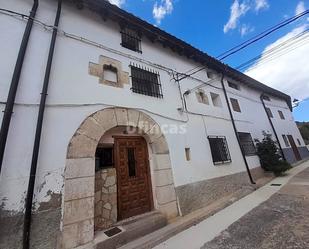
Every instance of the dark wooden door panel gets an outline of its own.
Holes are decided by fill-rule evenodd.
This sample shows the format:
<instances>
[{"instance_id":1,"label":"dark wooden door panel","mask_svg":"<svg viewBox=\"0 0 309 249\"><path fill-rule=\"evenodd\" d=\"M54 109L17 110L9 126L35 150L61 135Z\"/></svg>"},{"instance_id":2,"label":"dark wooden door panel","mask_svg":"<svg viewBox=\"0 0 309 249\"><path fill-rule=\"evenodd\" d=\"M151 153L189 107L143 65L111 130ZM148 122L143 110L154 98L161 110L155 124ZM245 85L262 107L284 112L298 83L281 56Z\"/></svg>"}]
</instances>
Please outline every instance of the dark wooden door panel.
<instances>
[{"instance_id":1,"label":"dark wooden door panel","mask_svg":"<svg viewBox=\"0 0 309 249\"><path fill-rule=\"evenodd\" d=\"M117 183L118 193L118 218L119 220L151 211L152 207L152 194L151 187L147 145L145 140L140 137L115 137L115 162L118 179Z\"/></svg>"},{"instance_id":2,"label":"dark wooden door panel","mask_svg":"<svg viewBox=\"0 0 309 249\"><path fill-rule=\"evenodd\" d=\"M301 157L297 147L293 138L292 135L287 135L289 142L292 148L294 154L297 161L301 160Z\"/></svg>"}]
</instances>

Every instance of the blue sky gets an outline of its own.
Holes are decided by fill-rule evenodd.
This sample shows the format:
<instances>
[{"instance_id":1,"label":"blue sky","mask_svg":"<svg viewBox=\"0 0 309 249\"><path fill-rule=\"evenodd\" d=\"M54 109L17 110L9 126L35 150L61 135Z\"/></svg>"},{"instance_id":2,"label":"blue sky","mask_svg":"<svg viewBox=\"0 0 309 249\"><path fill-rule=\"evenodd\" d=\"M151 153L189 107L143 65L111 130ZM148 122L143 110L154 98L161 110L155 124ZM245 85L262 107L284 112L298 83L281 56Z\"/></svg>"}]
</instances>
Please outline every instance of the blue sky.
<instances>
[{"instance_id":1,"label":"blue sky","mask_svg":"<svg viewBox=\"0 0 309 249\"><path fill-rule=\"evenodd\" d=\"M202 50L214 57L234 46L246 40L272 26L309 8L309 0L224 0L218 1L208 0L109 0L122 8L151 23ZM282 56L247 69L245 73L266 84L285 92L293 97L301 100L309 97L309 61L303 54L309 54L309 39L305 38L298 48ZM264 53L268 49L309 28L309 14L281 29L239 53L224 60L228 65L235 67L253 57ZM294 111L295 120L309 121L309 101L303 101Z\"/></svg>"}]
</instances>

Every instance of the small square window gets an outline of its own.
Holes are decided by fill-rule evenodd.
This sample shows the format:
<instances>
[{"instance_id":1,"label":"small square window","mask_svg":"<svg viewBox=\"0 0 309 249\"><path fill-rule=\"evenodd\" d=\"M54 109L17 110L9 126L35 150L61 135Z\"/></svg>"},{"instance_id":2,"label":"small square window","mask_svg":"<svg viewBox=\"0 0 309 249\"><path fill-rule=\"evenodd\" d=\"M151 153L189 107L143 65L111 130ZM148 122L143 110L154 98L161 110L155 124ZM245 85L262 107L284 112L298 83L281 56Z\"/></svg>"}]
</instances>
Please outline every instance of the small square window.
<instances>
[{"instance_id":1,"label":"small square window","mask_svg":"<svg viewBox=\"0 0 309 249\"><path fill-rule=\"evenodd\" d=\"M236 112L241 112L240 106L238 100L233 98L230 98L230 99L232 106L233 110Z\"/></svg>"},{"instance_id":2,"label":"small square window","mask_svg":"<svg viewBox=\"0 0 309 249\"><path fill-rule=\"evenodd\" d=\"M279 115L282 120L286 119L285 118L284 115L282 111L278 110Z\"/></svg>"},{"instance_id":3,"label":"small square window","mask_svg":"<svg viewBox=\"0 0 309 249\"><path fill-rule=\"evenodd\" d=\"M231 88L238 90L240 90L240 89L239 85L236 84L232 82L228 81L228 86Z\"/></svg>"},{"instance_id":4,"label":"small square window","mask_svg":"<svg viewBox=\"0 0 309 249\"><path fill-rule=\"evenodd\" d=\"M116 83L118 82L117 69L118 68L116 68L111 65L104 65L103 68L103 76L105 81L110 81L108 82Z\"/></svg>"},{"instance_id":5,"label":"small square window","mask_svg":"<svg viewBox=\"0 0 309 249\"><path fill-rule=\"evenodd\" d=\"M262 96L263 100L270 101L271 101L269 96L265 95Z\"/></svg>"},{"instance_id":6,"label":"small square window","mask_svg":"<svg viewBox=\"0 0 309 249\"><path fill-rule=\"evenodd\" d=\"M137 52L142 53L141 48L141 36L137 31L127 28L123 28L121 31L122 41L121 45L126 48Z\"/></svg>"},{"instance_id":7,"label":"small square window","mask_svg":"<svg viewBox=\"0 0 309 249\"><path fill-rule=\"evenodd\" d=\"M191 160L191 153L190 148L185 148L185 152L186 160L189 161Z\"/></svg>"},{"instance_id":8,"label":"small square window","mask_svg":"<svg viewBox=\"0 0 309 249\"><path fill-rule=\"evenodd\" d=\"M201 103L209 105L209 102L208 97L204 91L203 90L199 90L196 92L196 96L199 103Z\"/></svg>"},{"instance_id":9,"label":"small square window","mask_svg":"<svg viewBox=\"0 0 309 249\"><path fill-rule=\"evenodd\" d=\"M273 118L273 115L270 108L266 108L266 110L268 117Z\"/></svg>"},{"instance_id":10,"label":"small square window","mask_svg":"<svg viewBox=\"0 0 309 249\"><path fill-rule=\"evenodd\" d=\"M215 73L210 71L206 71L207 77L207 78L212 79L216 78L215 77Z\"/></svg>"},{"instance_id":11,"label":"small square window","mask_svg":"<svg viewBox=\"0 0 309 249\"><path fill-rule=\"evenodd\" d=\"M222 107L222 104L221 99L219 94L213 93L211 91L210 95L212 100L213 105L218 107Z\"/></svg>"},{"instance_id":12,"label":"small square window","mask_svg":"<svg viewBox=\"0 0 309 249\"><path fill-rule=\"evenodd\" d=\"M282 135L282 137L284 141L286 147L290 147L290 145L286 135Z\"/></svg>"}]
</instances>

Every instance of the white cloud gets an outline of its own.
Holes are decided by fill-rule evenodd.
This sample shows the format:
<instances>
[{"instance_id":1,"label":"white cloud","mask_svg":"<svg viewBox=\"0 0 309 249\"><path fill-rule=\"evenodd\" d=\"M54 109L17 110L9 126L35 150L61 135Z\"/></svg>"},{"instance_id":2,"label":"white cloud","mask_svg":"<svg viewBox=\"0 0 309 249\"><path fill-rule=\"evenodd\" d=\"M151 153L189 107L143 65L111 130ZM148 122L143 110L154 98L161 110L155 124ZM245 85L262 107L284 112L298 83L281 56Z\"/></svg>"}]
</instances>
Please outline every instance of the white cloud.
<instances>
[{"instance_id":1,"label":"white cloud","mask_svg":"<svg viewBox=\"0 0 309 249\"><path fill-rule=\"evenodd\" d=\"M269 7L269 5L267 1L268 0L255 0L255 11L259 12L257 11L261 10L270 8Z\"/></svg>"},{"instance_id":2,"label":"white cloud","mask_svg":"<svg viewBox=\"0 0 309 249\"><path fill-rule=\"evenodd\" d=\"M173 10L173 4L172 0L161 0L160 4L159 5L156 1L153 7L153 16L156 21L156 22L158 26L161 22L163 18L164 19L167 14L171 14Z\"/></svg>"},{"instance_id":3,"label":"white cloud","mask_svg":"<svg viewBox=\"0 0 309 249\"><path fill-rule=\"evenodd\" d=\"M254 31L254 27L251 27L251 26L247 24L243 24L242 26L241 24L240 33L242 37L248 34L249 33L250 33Z\"/></svg>"},{"instance_id":4,"label":"white cloud","mask_svg":"<svg viewBox=\"0 0 309 249\"><path fill-rule=\"evenodd\" d=\"M125 2L125 0L109 0L110 3L115 5L119 7L121 7Z\"/></svg>"},{"instance_id":5,"label":"white cloud","mask_svg":"<svg viewBox=\"0 0 309 249\"><path fill-rule=\"evenodd\" d=\"M298 15L306 10L305 7L305 5L303 1L300 1L297 6L295 11L295 15Z\"/></svg>"},{"instance_id":6,"label":"white cloud","mask_svg":"<svg viewBox=\"0 0 309 249\"><path fill-rule=\"evenodd\" d=\"M295 49L286 54L271 61L265 62L263 63L259 61L245 72L248 75L266 84L290 95L295 98L299 99L303 99L309 97L309 66L307 54L309 54L309 43L307 42ZM308 28L308 24L303 25L303 26L296 28L276 41L265 48L262 56L260 60L265 59L265 52L281 43L298 34Z\"/></svg>"},{"instance_id":7,"label":"white cloud","mask_svg":"<svg viewBox=\"0 0 309 249\"><path fill-rule=\"evenodd\" d=\"M227 33L228 31L236 28L239 20L241 16L245 15L246 13L250 8L250 6L245 1L240 4L238 0L235 0L232 5L230 9L230 16L228 21L224 26L224 30L223 28L224 33Z\"/></svg>"}]
</instances>

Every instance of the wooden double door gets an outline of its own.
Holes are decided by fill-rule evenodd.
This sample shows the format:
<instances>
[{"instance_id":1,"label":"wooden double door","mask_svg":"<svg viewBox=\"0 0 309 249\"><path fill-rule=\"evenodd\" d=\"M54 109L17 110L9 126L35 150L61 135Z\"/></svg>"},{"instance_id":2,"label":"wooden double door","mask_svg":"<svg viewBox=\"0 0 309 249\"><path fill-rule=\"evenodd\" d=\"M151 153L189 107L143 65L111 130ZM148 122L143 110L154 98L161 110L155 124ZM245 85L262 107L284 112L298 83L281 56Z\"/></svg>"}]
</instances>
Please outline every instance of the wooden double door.
<instances>
[{"instance_id":1,"label":"wooden double door","mask_svg":"<svg viewBox=\"0 0 309 249\"><path fill-rule=\"evenodd\" d=\"M115 141L114 145L115 153L115 163L117 175L118 215L118 220L120 220L151 211L153 206L152 193L151 181L149 165L147 144L144 138L140 137L127 137L114 137Z\"/></svg>"}]
</instances>

